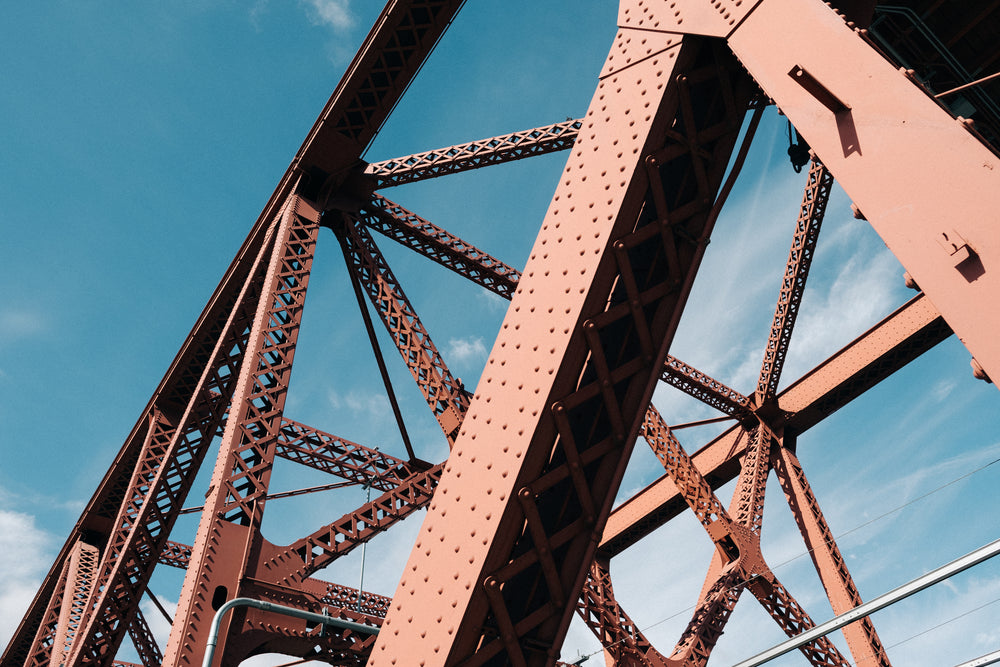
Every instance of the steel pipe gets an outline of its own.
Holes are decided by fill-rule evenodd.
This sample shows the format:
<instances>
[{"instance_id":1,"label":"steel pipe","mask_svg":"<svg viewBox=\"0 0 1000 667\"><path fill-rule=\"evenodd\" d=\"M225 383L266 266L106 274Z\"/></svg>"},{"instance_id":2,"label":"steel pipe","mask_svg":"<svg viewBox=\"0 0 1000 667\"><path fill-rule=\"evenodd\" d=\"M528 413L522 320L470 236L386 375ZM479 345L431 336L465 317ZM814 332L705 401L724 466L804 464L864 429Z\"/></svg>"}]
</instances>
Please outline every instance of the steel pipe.
<instances>
[{"instance_id":1,"label":"steel pipe","mask_svg":"<svg viewBox=\"0 0 1000 667\"><path fill-rule=\"evenodd\" d=\"M1000 663L1000 649L991 653L963 663L955 667L986 667L984 666Z\"/></svg>"},{"instance_id":2,"label":"steel pipe","mask_svg":"<svg viewBox=\"0 0 1000 667\"><path fill-rule=\"evenodd\" d=\"M378 634L379 628L295 608L249 598L235 598L223 604L216 612L213 618L203 660L202 667L211 667L218 639L219 631L224 614L237 607L249 607L293 617L325 625L367 634Z\"/></svg>"},{"instance_id":3,"label":"steel pipe","mask_svg":"<svg viewBox=\"0 0 1000 667\"><path fill-rule=\"evenodd\" d=\"M876 598L752 657L736 664L732 667L756 667L830 633L852 622L869 615L995 556L1000 554L1000 540L996 540L955 560ZM994 662L979 662L978 660L1000 657L997 653L970 662L965 665L988 665Z\"/></svg>"}]
</instances>

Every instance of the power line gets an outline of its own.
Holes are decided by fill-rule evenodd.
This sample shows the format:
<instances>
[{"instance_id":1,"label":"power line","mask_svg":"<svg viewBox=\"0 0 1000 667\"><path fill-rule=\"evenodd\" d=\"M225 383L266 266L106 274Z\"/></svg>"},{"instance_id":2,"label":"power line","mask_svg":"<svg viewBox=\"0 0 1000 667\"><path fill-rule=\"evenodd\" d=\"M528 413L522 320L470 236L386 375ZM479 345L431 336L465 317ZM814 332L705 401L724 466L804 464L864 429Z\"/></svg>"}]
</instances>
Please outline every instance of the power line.
<instances>
[{"instance_id":1,"label":"power line","mask_svg":"<svg viewBox=\"0 0 1000 667\"><path fill-rule=\"evenodd\" d=\"M935 584L1000 554L1000 540L996 540L928 573L852 609L812 628L792 638L735 665L732 667L757 667L860 619L921 591Z\"/></svg>"},{"instance_id":2,"label":"power line","mask_svg":"<svg viewBox=\"0 0 1000 667\"><path fill-rule=\"evenodd\" d=\"M966 616L970 615L976 612L1000 601L1000 598L996 598L991 601L935 625L904 639L897 642L886 648L893 648L903 644L940 628Z\"/></svg>"},{"instance_id":3,"label":"power line","mask_svg":"<svg viewBox=\"0 0 1000 667\"><path fill-rule=\"evenodd\" d=\"M868 526L926 498L954 484L988 468L996 463L1000 462L1000 457L985 464L984 465L927 492L850 529L836 535L833 540L837 540ZM808 549L776 565L773 569L777 569L786 565L802 557L811 554L813 549Z\"/></svg>"},{"instance_id":4,"label":"power line","mask_svg":"<svg viewBox=\"0 0 1000 667\"><path fill-rule=\"evenodd\" d=\"M1000 462L1000 458L997 458L971 471L949 481L886 512L834 536L835 541L887 517L936 493L952 485L984 470ZM697 605L691 605L675 612L663 618L640 629L643 632L691 611L697 608ZM789 564L802 557L810 554L814 549L808 549L774 566L771 570L776 570ZM588 654L581 656L580 661L584 661L603 652L606 647L602 645L600 649ZM730 590L747 585L750 581L742 581L733 586ZM914 637L912 637L893 645L893 647L908 641ZM963 615L977 611L978 607ZM928 632L936 628L929 628L924 632ZM988 606L999 599L982 606ZM620 643L625 640L620 640L615 643ZM984 665L993 663L980 663ZM944 625L950 621L940 624Z\"/></svg>"}]
</instances>

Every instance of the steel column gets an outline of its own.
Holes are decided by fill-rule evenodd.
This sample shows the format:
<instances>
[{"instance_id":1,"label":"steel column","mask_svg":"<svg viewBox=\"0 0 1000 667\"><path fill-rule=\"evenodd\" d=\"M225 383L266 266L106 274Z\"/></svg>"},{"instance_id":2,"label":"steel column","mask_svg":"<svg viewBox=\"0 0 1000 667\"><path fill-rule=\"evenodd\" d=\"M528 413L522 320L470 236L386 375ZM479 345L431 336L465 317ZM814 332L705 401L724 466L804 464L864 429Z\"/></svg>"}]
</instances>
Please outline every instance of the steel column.
<instances>
[{"instance_id":1,"label":"steel column","mask_svg":"<svg viewBox=\"0 0 1000 667\"><path fill-rule=\"evenodd\" d=\"M638 33L623 29L617 36L595 96L515 296L403 578L369 664L386 665L419 655L430 664L553 664L592 558L593 548L618 483L709 231L706 221L749 96L742 79L710 41L666 35L643 41ZM665 191L666 210L642 205L651 187ZM429 607L441 615L434 623L413 623ZM647 181L647 157L666 178Z\"/></svg>"},{"instance_id":2,"label":"steel column","mask_svg":"<svg viewBox=\"0 0 1000 667\"><path fill-rule=\"evenodd\" d=\"M231 409L202 519L178 607L179 623L174 624L165 655L165 665L196 665L203 651L209 606L237 595L241 580L260 546L259 529L277 440L317 232L319 215L308 203L295 195L287 201L275 223L275 241L246 351L247 362L242 365Z\"/></svg>"},{"instance_id":3,"label":"steel column","mask_svg":"<svg viewBox=\"0 0 1000 667\"><path fill-rule=\"evenodd\" d=\"M1000 207L1000 160L961 120L956 119L904 72L897 70L826 4L817 0L764 0L728 38L729 46L763 89L785 113L980 364L989 376L1000 377L1000 349L995 344L995 333L1000 327L1000 309L982 307L1000 293L1000 273L988 269L1000 259L1000 239L995 232L995 213Z\"/></svg>"}]
</instances>

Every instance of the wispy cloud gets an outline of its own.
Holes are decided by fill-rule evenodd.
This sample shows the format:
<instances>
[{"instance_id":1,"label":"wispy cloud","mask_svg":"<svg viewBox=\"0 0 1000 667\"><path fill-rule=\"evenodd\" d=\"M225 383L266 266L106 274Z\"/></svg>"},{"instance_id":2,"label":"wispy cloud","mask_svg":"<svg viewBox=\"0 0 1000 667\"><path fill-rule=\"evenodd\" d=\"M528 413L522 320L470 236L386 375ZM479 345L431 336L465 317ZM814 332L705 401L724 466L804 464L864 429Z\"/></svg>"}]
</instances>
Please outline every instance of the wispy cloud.
<instances>
[{"instance_id":1,"label":"wispy cloud","mask_svg":"<svg viewBox=\"0 0 1000 667\"><path fill-rule=\"evenodd\" d=\"M506 312L510 302L506 299L488 290L480 290L476 292L476 298L479 303L489 309L490 313L501 313Z\"/></svg>"},{"instance_id":2,"label":"wispy cloud","mask_svg":"<svg viewBox=\"0 0 1000 667\"><path fill-rule=\"evenodd\" d=\"M482 337L470 337L466 338L451 338L448 343L447 358L461 364L466 364L479 361L483 361L487 358L488 352Z\"/></svg>"},{"instance_id":3,"label":"wispy cloud","mask_svg":"<svg viewBox=\"0 0 1000 667\"><path fill-rule=\"evenodd\" d=\"M261 28L261 20L268 7L269 0L256 0L250 9L249 14L251 24L259 31Z\"/></svg>"},{"instance_id":4,"label":"wispy cloud","mask_svg":"<svg viewBox=\"0 0 1000 667\"><path fill-rule=\"evenodd\" d=\"M929 487L933 484L935 488L952 481L997 459L1000 454L1000 443L996 443L991 446L962 452L936 461L928 465L913 470L889 480L885 480L863 497L850 493L851 489L856 487L845 479L839 493L844 501L837 507L848 516L869 517L869 508L891 508L920 499L930 491ZM875 477L881 477L879 472L884 466L884 462L875 462L865 474Z\"/></svg>"},{"instance_id":5,"label":"wispy cloud","mask_svg":"<svg viewBox=\"0 0 1000 667\"><path fill-rule=\"evenodd\" d=\"M151 600L145 598L140 605L148 625L160 647L166 646L170 633L171 625L164 617ZM172 616L176 615L178 603L157 595L157 599L161 606Z\"/></svg>"},{"instance_id":6,"label":"wispy cloud","mask_svg":"<svg viewBox=\"0 0 1000 667\"><path fill-rule=\"evenodd\" d=\"M6 339L15 338L22 338L38 334L46 330L47 324L45 317L37 312L14 308L0 312L0 336Z\"/></svg>"},{"instance_id":7,"label":"wispy cloud","mask_svg":"<svg viewBox=\"0 0 1000 667\"><path fill-rule=\"evenodd\" d=\"M0 645L5 646L11 638L16 627L33 597L50 560L51 536L36 526L35 519L32 515L0 509L0 572L4 573L0 581Z\"/></svg>"},{"instance_id":8,"label":"wispy cloud","mask_svg":"<svg viewBox=\"0 0 1000 667\"><path fill-rule=\"evenodd\" d=\"M357 413L363 413L373 416L385 414L389 407L388 399L382 394L353 390L346 393L340 393L330 388L327 392L327 398L331 407L338 410L345 409Z\"/></svg>"},{"instance_id":9,"label":"wispy cloud","mask_svg":"<svg viewBox=\"0 0 1000 667\"><path fill-rule=\"evenodd\" d=\"M315 25L325 26L337 31L345 31L353 27L355 20L350 8L350 0L303 0L302 4L306 5L308 18Z\"/></svg>"},{"instance_id":10,"label":"wispy cloud","mask_svg":"<svg viewBox=\"0 0 1000 667\"><path fill-rule=\"evenodd\" d=\"M883 249L882 253L873 253L862 250L848 257L832 283L809 287L803 298L802 312L798 319L789 349L784 377L786 382L793 380L858 336L898 305L899 265L893 256Z\"/></svg>"}]
</instances>

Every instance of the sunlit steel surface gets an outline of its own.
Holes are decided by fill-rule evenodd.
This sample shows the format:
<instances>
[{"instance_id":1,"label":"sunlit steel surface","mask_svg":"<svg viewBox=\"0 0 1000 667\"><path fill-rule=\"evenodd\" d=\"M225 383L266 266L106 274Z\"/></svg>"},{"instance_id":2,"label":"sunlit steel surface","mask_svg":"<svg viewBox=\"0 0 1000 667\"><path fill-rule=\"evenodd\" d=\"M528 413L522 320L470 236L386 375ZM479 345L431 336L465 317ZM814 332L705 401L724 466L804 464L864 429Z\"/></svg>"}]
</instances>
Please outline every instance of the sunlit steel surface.
<instances>
[{"instance_id":1,"label":"sunlit steel surface","mask_svg":"<svg viewBox=\"0 0 1000 667\"><path fill-rule=\"evenodd\" d=\"M215 610L238 596L269 601L387 631L379 633L330 632L260 609L240 609L222 623L216 665L233 665L258 652L276 652L345 665L555 665L572 615L579 612L614 664L704 665L743 591L748 591L790 636L814 626L808 613L774 575L760 551L765 482L774 470L835 612L844 613L862 602L795 452L797 436L955 331L969 349L978 377L1000 377L999 311L1000 279L990 268L1000 254L1000 162L988 141L995 137L994 80L972 80L1000 57L998 47L966 49L989 28L990 11L964 21L933 49L950 58L948 75L920 81L926 51L913 45L959 2L905 8L844 1L841 13L819 0L622 0L615 37L586 117L368 165L360 158L462 4L459 0L389 2L298 152L71 534L3 656L2 666L111 665L127 633L145 666L200 664ZM745 395L668 353L710 235L765 105L777 104L812 148L810 170L756 387ZM292 420L283 413L317 237L324 226L337 237L358 294L368 296L452 450L445 462L404 461ZM836 178L924 292L782 392L777 389L831 187ZM525 269L518 270L384 197L378 189L570 148L568 162ZM716 548L696 609L675 647L654 648L614 597L608 560L686 508L691 508ZM449 369L370 232L375 230L512 302L478 387L472 393ZM376 499L287 546L272 544L259 532L276 457L293 461L381 491ZM396 594L391 600L313 577L319 570L422 507L429 511ZM660 379L735 419L737 425L693 454L686 453L649 400ZM161 653L138 606L158 563L187 570L170 639ZM222 441L194 545L173 542L169 535L213 439ZM663 478L611 511L632 448L642 437L666 469ZM888 666L890 657L866 617L844 628L853 661ZM820 636L800 649L812 665L846 665L849 658ZM727 507L714 492L735 478L736 492ZM983 119L982 134L957 114L960 107ZM749 110L754 112L741 144L739 133Z\"/></svg>"}]
</instances>

